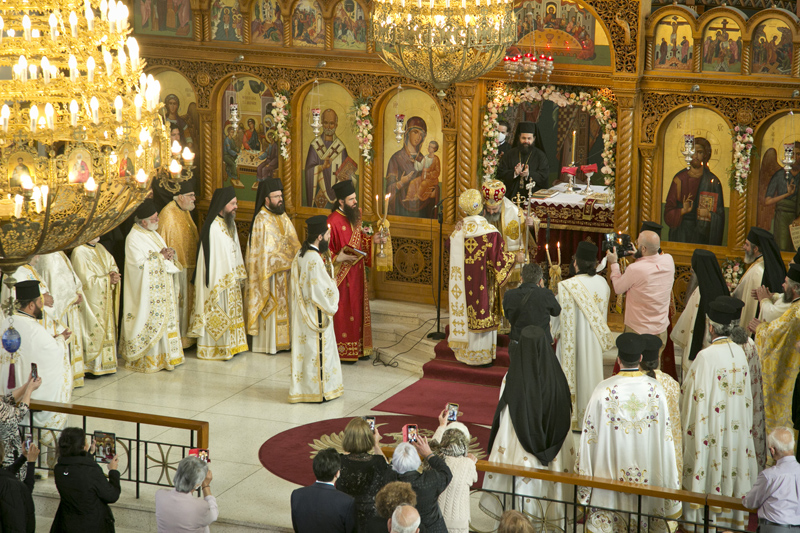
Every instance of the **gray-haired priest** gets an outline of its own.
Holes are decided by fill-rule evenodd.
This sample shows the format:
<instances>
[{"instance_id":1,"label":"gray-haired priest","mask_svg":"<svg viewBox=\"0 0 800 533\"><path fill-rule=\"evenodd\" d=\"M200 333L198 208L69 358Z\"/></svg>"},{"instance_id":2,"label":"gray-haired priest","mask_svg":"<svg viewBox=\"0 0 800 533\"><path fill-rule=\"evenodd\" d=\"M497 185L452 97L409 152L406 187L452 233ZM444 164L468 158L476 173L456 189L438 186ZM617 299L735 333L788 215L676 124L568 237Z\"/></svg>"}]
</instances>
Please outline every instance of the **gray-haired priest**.
<instances>
[{"instance_id":1,"label":"gray-haired priest","mask_svg":"<svg viewBox=\"0 0 800 533\"><path fill-rule=\"evenodd\" d=\"M152 200L147 198L135 212L135 223L126 239L123 317L121 332L120 355L126 362L126 368L140 372L156 372L163 369L170 370L184 362L184 357L179 330L178 304L178 276L183 267L176 259L174 250L169 248L158 233L158 213Z\"/></svg>"},{"instance_id":2,"label":"gray-haired priest","mask_svg":"<svg viewBox=\"0 0 800 533\"><path fill-rule=\"evenodd\" d=\"M211 360L228 360L238 353L248 350L243 313L242 286L247 278L235 223L237 203L233 186L216 189L212 197L208 213L201 230L194 281L195 297L189 336L198 338L197 347L197 358Z\"/></svg>"},{"instance_id":3,"label":"gray-haired priest","mask_svg":"<svg viewBox=\"0 0 800 533\"><path fill-rule=\"evenodd\" d=\"M316 215L307 220L307 236L292 264L290 287L292 334L289 403L320 402L337 398L343 394L341 367L333 324L333 318L339 306L339 292L333 277L333 267L328 250L330 232L325 215Z\"/></svg>"}]
</instances>

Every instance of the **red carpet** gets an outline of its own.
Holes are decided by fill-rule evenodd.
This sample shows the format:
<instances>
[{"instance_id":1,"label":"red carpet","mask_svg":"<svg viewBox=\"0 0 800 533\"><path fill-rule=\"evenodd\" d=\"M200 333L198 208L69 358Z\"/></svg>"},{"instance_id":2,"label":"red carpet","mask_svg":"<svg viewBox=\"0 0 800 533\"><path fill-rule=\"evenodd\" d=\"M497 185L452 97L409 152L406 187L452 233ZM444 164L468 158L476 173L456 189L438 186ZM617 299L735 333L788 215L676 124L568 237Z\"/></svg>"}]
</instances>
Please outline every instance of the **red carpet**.
<instances>
[{"instance_id":1,"label":"red carpet","mask_svg":"<svg viewBox=\"0 0 800 533\"><path fill-rule=\"evenodd\" d=\"M324 448L333 447L340 451L344 428L352 418L338 418L309 424L283 432L266 441L259 450L259 460L266 469L285 480L302 485L309 485L315 481L312 469L312 459L316 452ZM438 419L418 416L390 415L376 417L376 424L382 436L381 443L385 446L394 446L402 441L402 426L411 423L418 424L421 435L431 437L438 424ZM470 451L480 459L486 459L488 455L486 451L490 429L466 423L472 437ZM476 486L481 487L483 473L479 471L479 479Z\"/></svg>"}]
</instances>

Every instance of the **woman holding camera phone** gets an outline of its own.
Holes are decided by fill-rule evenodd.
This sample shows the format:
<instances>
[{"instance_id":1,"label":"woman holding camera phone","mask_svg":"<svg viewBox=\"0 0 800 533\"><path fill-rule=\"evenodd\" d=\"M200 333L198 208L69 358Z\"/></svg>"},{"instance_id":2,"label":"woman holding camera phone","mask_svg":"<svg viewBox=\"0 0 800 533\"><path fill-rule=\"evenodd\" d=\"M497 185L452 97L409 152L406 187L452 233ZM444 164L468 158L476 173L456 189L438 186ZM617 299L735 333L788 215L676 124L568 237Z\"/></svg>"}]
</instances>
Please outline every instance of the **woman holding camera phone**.
<instances>
[{"instance_id":1,"label":"woman holding camera phone","mask_svg":"<svg viewBox=\"0 0 800 533\"><path fill-rule=\"evenodd\" d=\"M23 385L3 396L0 402L0 435L5 451L2 462L2 467L8 467L15 463L15 460L23 454L23 448L18 427L19 423L28 413L32 392L39 388L42 383L41 378L30 375L27 382ZM27 469L21 469L17 475L22 482L26 479Z\"/></svg>"}]
</instances>

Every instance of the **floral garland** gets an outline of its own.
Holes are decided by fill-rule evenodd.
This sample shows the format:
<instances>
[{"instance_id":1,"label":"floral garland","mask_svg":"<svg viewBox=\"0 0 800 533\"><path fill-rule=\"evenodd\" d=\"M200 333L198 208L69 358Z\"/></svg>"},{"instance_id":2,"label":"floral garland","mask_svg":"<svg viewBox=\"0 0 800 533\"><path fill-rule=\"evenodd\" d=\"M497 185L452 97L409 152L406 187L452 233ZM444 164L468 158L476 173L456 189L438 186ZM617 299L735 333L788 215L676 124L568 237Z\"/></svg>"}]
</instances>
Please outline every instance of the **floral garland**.
<instances>
[{"instance_id":1,"label":"floral garland","mask_svg":"<svg viewBox=\"0 0 800 533\"><path fill-rule=\"evenodd\" d=\"M526 102L550 100L559 107L570 105L579 105L583 111L589 112L597 121L601 127L603 133L604 149L602 153L603 165L600 170L606 185L613 188L614 184L617 135L616 107L607 91L569 93L563 92L550 84L549 86L517 88L509 87L501 93L500 91L488 102L483 121L484 142L482 156L482 173L484 181L494 178L499 161L497 148L498 118L511 107Z\"/></svg>"},{"instance_id":2,"label":"floral garland","mask_svg":"<svg viewBox=\"0 0 800 533\"><path fill-rule=\"evenodd\" d=\"M289 95L288 91L278 91L274 96L273 107L271 111L276 128L278 137L280 142L281 154L284 159L289 158L289 146L291 142L290 133L287 124L291 118L289 102Z\"/></svg>"},{"instance_id":3,"label":"floral garland","mask_svg":"<svg viewBox=\"0 0 800 533\"><path fill-rule=\"evenodd\" d=\"M734 150L732 166L729 169L731 177L731 187L735 189L739 194L744 195L747 189L747 182L750 172L750 167L752 152L754 144L753 132L753 128L736 125L734 128L735 139L733 145Z\"/></svg>"},{"instance_id":4,"label":"floral garland","mask_svg":"<svg viewBox=\"0 0 800 533\"><path fill-rule=\"evenodd\" d=\"M374 126L371 112L371 98L363 96L355 99L352 111L355 117L355 129L360 151L366 164L373 160L374 152L372 147L373 137L372 131Z\"/></svg>"},{"instance_id":5,"label":"floral garland","mask_svg":"<svg viewBox=\"0 0 800 533\"><path fill-rule=\"evenodd\" d=\"M737 287L744 273L745 269L743 265L743 260L740 258L731 259L729 258L724 261L722 265L722 270L725 281L729 291L733 292Z\"/></svg>"}]
</instances>

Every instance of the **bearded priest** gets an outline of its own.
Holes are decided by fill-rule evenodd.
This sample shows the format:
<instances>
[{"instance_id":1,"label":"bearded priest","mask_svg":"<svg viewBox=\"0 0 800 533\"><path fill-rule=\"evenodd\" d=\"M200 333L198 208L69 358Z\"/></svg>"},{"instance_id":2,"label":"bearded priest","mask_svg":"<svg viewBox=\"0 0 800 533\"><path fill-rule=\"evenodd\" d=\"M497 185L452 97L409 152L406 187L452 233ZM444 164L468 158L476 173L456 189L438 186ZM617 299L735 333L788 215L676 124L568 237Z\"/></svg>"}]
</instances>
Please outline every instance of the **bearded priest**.
<instances>
[{"instance_id":1,"label":"bearded priest","mask_svg":"<svg viewBox=\"0 0 800 533\"><path fill-rule=\"evenodd\" d=\"M330 243L330 252L334 262L336 284L338 288L340 305L334 320L334 327L340 359L346 362L356 362L360 358L369 356L373 353L371 322L366 275L366 267L371 267L371 240L362 230L361 211L358 206L355 189L350 179L336 183L333 187L337 200L335 209L328 217L328 224L331 230Z\"/></svg>"},{"instance_id":2,"label":"bearded priest","mask_svg":"<svg viewBox=\"0 0 800 533\"><path fill-rule=\"evenodd\" d=\"M199 236L197 227L190 213L195 209L196 195L194 191L194 180L188 180L180 183L180 189L171 202L164 206L159 214L159 223L158 232L164 240L167 246L175 250L177 260L183 265L185 271L179 276L180 286L180 293L179 302L181 342L184 349L193 345L196 341L187 335L194 299L194 287L191 281L196 265L196 259Z\"/></svg>"},{"instance_id":3,"label":"bearded priest","mask_svg":"<svg viewBox=\"0 0 800 533\"><path fill-rule=\"evenodd\" d=\"M339 306L340 294L333 279L334 271L328 252L331 230L328 226L328 219L322 214L307 219L307 236L292 263L291 270L290 292L292 331L289 403L310 402L320 402L335 399L343 394L341 366L334 330L334 316Z\"/></svg>"},{"instance_id":4,"label":"bearded priest","mask_svg":"<svg viewBox=\"0 0 800 533\"><path fill-rule=\"evenodd\" d=\"M235 355L248 349L244 325L242 287L247 277L235 222L235 216L238 205L234 187L228 186L216 190L212 197L208 213L201 230L196 265L195 277L192 281L195 286L195 298L189 335L198 338L197 356L201 359L216 360L229 360Z\"/></svg>"},{"instance_id":5,"label":"bearded priest","mask_svg":"<svg viewBox=\"0 0 800 533\"><path fill-rule=\"evenodd\" d=\"M449 240L451 253L449 291L450 331L447 343L454 352L457 360L472 366L491 366L496 354L497 330L502 318L501 302L491 297L508 279L514 263L514 254L506 249L502 234L480 214L483 204L481 193L475 189L468 189L459 196L459 206L466 216L463 220L458 222Z\"/></svg>"},{"instance_id":6,"label":"bearded priest","mask_svg":"<svg viewBox=\"0 0 800 533\"><path fill-rule=\"evenodd\" d=\"M289 310L290 272L292 262L301 246L294 227L285 211L282 181L277 178L268 178L258 183L256 207L252 221L245 260L248 279L246 286L246 311L247 333L252 335L252 352L273 354L290 348L291 341L290 316Z\"/></svg>"},{"instance_id":7,"label":"bearded priest","mask_svg":"<svg viewBox=\"0 0 800 533\"><path fill-rule=\"evenodd\" d=\"M549 176L549 167L543 144L535 122L520 122L517 126L516 141L513 148L504 153L498 164L497 178L506 185L506 194L509 198L513 198L518 194L527 195L526 189L530 184L532 192L547 187Z\"/></svg>"},{"instance_id":8,"label":"bearded priest","mask_svg":"<svg viewBox=\"0 0 800 533\"><path fill-rule=\"evenodd\" d=\"M759 317L758 308L757 289L764 285L771 293L781 292L781 286L786 275L786 269L772 233L759 227L751 227L743 247L745 253L744 262L749 265L732 295L745 303L741 316L740 324L746 326L755 318Z\"/></svg>"},{"instance_id":9,"label":"bearded priest","mask_svg":"<svg viewBox=\"0 0 800 533\"><path fill-rule=\"evenodd\" d=\"M123 314L119 354L126 362L126 368L139 372L150 373L164 369L171 370L185 361L179 333L178 298L178 276L183 268L176 258L174 250L168 247L157 231L159 223L158 213L152 199L146 199L136 210L134 218L135 222L126 240Z\"/></svg>"}]
</instances>

